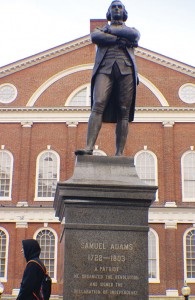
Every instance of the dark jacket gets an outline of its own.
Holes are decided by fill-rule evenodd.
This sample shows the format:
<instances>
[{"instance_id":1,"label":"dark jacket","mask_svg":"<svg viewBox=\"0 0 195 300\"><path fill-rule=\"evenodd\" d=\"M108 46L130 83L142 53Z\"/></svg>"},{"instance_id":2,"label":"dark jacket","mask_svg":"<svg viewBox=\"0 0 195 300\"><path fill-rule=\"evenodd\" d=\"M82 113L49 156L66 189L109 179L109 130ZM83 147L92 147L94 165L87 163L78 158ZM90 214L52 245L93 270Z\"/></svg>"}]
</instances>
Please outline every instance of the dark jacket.
<instances>
[{"instance_id":1,"label":"dark jacket","mask_svg":"<svg viewBox=\"0 0 195 300\"><path fill-rule=\"evenodd\" d=\"M36 263L34 262L28 262L31 260L35 260L41 264L45 271L45 267L39 258L39 257L41 250L39 245L37 241L32 239L28 239L30 240L23 240L22 242L24 254L27 264L23 274L23 276L20 288L19 294L16 300L39 300L41 299L40 294L41 283L42 283L44 277L44 273L40 266Z\"/></svg>"},{"instance_id":2,"label":"dark jacket","mask_svg":"<svg viewBox=\"0 0 195 300\"><path fill-rule=\"evenodd\" d=\"M98 74L98 70L100 66L109 47L116 44L119 38L123 38L130 43L125 48L129 57L129 59L132 65L133 69L134 87L132 104L130 110L129 117L129 121L133 121L134 117L135 104L136 94L136 87L138 83L137 69L136 64L134 52L134 47L138 47L138 41L140 37L139 31L134 28L127 27L124 23L120 28L116 28L116 31L112 29L110 25L107 25L102 28L96 28L94 32L91 34L91 38L92 42L98 46L96 55L95 64L93 70L91 84L91 107L93 104L93 92L95 80L96 75ZM113 90L112 95L103 115L103 122L114 123L117 121L116 107L115 104L116 103L115 98L116 93L114 89Z\"/></svg>"}]
</instances>

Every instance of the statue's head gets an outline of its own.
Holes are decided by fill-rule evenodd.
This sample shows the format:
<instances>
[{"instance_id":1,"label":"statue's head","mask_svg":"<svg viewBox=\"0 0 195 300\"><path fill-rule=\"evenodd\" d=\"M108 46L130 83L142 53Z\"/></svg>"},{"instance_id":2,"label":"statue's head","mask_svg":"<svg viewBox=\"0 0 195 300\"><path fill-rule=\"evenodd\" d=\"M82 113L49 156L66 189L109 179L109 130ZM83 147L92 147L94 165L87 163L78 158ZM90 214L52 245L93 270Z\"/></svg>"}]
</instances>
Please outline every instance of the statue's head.
<instances>
[{"instance_id":1,"label":"statue's head","mask_svg":"<svg viewBox=\"0 0 195 300\"><path fill-rule=\"evenodd\" d=\"M123 4L120 0L113 0L111 4L106 15L108 21L117 20L126 22L125 21L127 20L128 16L128 14L126 10L124 5Z\"/></svg>"}]
</instances>

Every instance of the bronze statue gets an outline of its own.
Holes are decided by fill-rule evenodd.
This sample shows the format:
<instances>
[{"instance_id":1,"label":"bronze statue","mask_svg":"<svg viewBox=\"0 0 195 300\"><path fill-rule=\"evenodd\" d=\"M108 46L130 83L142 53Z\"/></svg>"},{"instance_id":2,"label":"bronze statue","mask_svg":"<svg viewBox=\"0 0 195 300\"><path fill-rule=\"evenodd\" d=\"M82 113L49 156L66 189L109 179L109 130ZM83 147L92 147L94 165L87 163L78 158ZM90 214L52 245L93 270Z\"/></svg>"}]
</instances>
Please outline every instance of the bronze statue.
<instances>
[{"instance_id":1,"label":"bronze statue","mask_svg":"<svg viewBox=\"0 0 195 300\"><path fill-rule=\"evenodd\" d=\"M136 65L134 53L134 48L138 46L138 41L140 37L139 31L134 28L127 27L124 22L127 20L128 15L126 10L121 1L112 1L107 13L107 20L110 21L110 25L106 24L103 28L96 28L94 32L91 35L92 42L97 45L97 52L91 82L91 93L92 111L89 120L87 138L87 144L85 149L78 150L74 151L76 155L92 155L94 146L103 122L116 123L116 156L121 156L123 153L128 133L128 123L134 120L134 116L135 104L136 88L138 81Z\"/></svg>"}]
</instances>

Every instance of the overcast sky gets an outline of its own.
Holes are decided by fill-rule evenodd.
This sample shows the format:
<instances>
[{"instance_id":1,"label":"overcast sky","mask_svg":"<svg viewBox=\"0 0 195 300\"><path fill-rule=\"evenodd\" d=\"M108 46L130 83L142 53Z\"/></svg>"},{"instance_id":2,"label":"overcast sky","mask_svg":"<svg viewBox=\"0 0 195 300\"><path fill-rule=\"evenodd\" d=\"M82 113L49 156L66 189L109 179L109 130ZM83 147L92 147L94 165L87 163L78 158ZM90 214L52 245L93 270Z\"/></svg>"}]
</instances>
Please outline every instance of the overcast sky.
<instances>
[{"instance_id":1,"label":"overcast sky","mask_svg":"<svg viewBox=\"0 0 195 300\"><path fill-rule=\"evenodd\" d=\"M0 0L0 67L16 61L49 49L75 39L89 34L89 25L90 19L103 19L112 0ZM140 46L180 61L190 65L195 66L195 0L124 0L123 2L128 12L129 17L126 23L129 26L135 27L141 32Z\"/></svg>"}]
</instances>

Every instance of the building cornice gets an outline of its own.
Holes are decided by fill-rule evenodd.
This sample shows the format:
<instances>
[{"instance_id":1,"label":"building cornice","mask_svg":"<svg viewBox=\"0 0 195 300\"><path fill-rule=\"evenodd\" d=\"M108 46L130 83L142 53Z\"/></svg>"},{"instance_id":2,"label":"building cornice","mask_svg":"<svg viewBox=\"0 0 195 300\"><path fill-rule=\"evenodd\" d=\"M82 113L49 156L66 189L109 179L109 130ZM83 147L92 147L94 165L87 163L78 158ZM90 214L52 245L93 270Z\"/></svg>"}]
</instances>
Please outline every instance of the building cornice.
<instances>
[{"instance_id":1,"label":"building cornice","mask_svg":"<svg viewBox=\"0 0 195 300\"><path fill-rule=\"evenodd\" d=\"M12 123L31 124L30 128L33 123L67 123L78 122L82 123L88 122L89 116L91 111L90 107L0 107L0 123ZM168 122L174 123L178 122L185 123L195 123L195 107L136 107L134 122L138 122L140 123L144 122L153 123L159 122L164 124Z\"/></svg>"},{"instance_id":2,"label":"building cornice","mask_svg":"<svg viewBox=\"0 0 195 300\"><path fill-rule=\"evenodd\" d=\"M135 51L136 56L137 56L156 63L169 68L177 71L188 75L194 77L195 77L195 69L194 67L178 61L168 57L162 55L151 51L140 47L137 47Z\"/></svg>"},{"instance_id":3,"label":"building cornice","mask_svg":"<svg viewBox=\"0 0 195 300\"><path fill-rule=\"evenodd\" d=\"M92 44L91 39L89 34L85 36L77 39L61 45L37 54L7 65L0 68L0 78L22 70L29 67L33 66L51 59L67 53L83 47ZM136 57L137 56L164 66L193 77L195 77L195 68L191 66L168 57L162 55L144 48L138 46L135 50Z\"/></svg>"},{"instance_id":4,"label":"building cornice","mask_svg":"<svg viewBox=\"0 0 195 300\"><path fill-rule=\"evenodd\" d=\"M195 207L159 207L155 206L157 207L150 207L149 212L149 223L159 223L171 225L171 227L172 227L179 223L185 223L189 224L189 223L193 225L195 221L194 222Z\"/></svg>"},{"instance_id":5,"label":"building cornice","mask_svg":"<svg viewBox=\"0 0 195 300\"><path fill-rule=\"evenodd\" d=\"M0 68L0 78L22 70L33 66L59 56L78 49L85 46L90 45L91 43L90 35L88 35L72 41L48 50L15 62Z\"/></svg>"},{"instance_id":6,"label":"building cornice","mask_svg":"<svg viewBox=\"0 0 195 300\"><path fill-rule=\"evenodd\" d=\"M8 222L14 223L21 224L26 226L27 223L41 222L46 223L59 223L58 217L55 217L55 211L53 207L36 207L30 206L26 207L9 206L5 207L1 207L0 216L1 222L5 223ZM161 206L163 207L153 206L155 207L150 207L149 212L149 223L167 224L172 226L172 227L179 223L194 224L195 207L167 207Z\"/></svg>"},{"instance_id":7,"label":"building cornice","mask_svg":"<svg viewBox=\"0 0 195 300\"><path fill-rule=\"evenodd\" d=\"M18 207L12 206L14 207L7 206L9 207L1 207L0 215L0 219L2 223L6 222L17 223L21 223L23 224L35 222L53 223L59 223L59 221L58 217L55 217L55 212L52 206L51 208L45 207Z\"/></svg>"}]
</instances>

